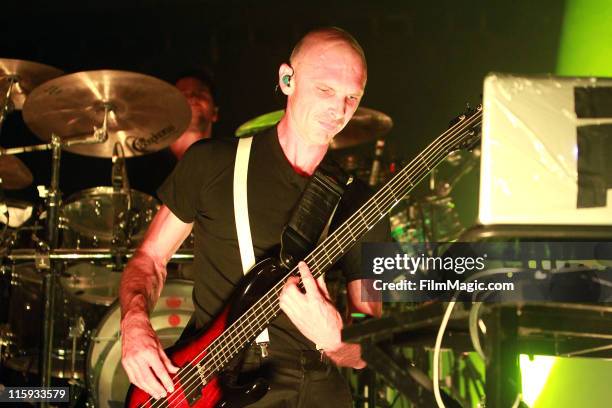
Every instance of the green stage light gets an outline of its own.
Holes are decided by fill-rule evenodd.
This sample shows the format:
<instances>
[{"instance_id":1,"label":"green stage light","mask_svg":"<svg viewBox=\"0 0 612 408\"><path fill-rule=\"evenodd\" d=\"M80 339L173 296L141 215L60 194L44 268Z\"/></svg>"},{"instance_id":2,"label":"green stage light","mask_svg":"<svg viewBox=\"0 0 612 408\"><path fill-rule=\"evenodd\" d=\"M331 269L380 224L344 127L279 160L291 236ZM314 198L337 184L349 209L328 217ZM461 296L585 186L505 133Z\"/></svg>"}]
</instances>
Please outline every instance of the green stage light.
<instances>
[{"instance_id":1,"label":"green stage light","mask_svg":"<svg viewBox=\"0 0 612 408\"><path fill-rule=\"evenodd\" d=\"M523 400L528 406L533 407L546 383L549 375L556 361L556 357L544 356L534 356L531 358L526 355L521 355L519 360L520 364L522 385Z\"/></svg>"},{"instance_id":2,"label":"green stage light","mask_svg":"<svg viewBox=\"0 0 612 408\"><path fill-rule=\"evenodd\" d=\"M605 76L612 77L612 2L608 0L566 0L563 25L557 63L557 73L561 75L578 76Z\"/></svg>"}]
</instances>

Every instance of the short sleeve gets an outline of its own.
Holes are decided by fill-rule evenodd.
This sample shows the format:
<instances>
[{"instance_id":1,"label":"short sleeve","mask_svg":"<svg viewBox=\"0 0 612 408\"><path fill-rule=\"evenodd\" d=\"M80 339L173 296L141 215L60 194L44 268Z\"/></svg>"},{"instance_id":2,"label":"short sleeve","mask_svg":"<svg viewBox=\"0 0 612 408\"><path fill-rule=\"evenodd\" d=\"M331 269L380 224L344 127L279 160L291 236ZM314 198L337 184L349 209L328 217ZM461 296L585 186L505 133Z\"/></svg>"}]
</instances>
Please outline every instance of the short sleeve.
<instances>
[{"instance_id":1,"label":"short sleeve","mask_svg":"<svg viewBox=\"0 0 612 408\"><path fill-rule=\"evenodd\" d=\"M347 282L359 279L367 278L372 276L362 271L361 258L361 244L368 242L390 242L391 238L389 218L384 216L382 219L357 241L353 247L339 260L339 265ZM335 229L356 212L370 197L373 193L369 187L362 181L357 178L350 186L342 197L337 213L332 224L332 228Z\"/></svg>"},{"instance_id":2,"label":"short sleeve","mask_svg":"<svg viewBox=\"0 0 612 408\"><path fill-rule=\"evenodd\" d=\"M170 174L159 188L157 194L162 203L168 207L175 216L185 223L190 223L194 221L198 207L198 202L202 190L206 185L212 171L211 164L214 153L214 143L210 140L203 140L195 143L189 148Z\"/></svg>"}]
</instances>

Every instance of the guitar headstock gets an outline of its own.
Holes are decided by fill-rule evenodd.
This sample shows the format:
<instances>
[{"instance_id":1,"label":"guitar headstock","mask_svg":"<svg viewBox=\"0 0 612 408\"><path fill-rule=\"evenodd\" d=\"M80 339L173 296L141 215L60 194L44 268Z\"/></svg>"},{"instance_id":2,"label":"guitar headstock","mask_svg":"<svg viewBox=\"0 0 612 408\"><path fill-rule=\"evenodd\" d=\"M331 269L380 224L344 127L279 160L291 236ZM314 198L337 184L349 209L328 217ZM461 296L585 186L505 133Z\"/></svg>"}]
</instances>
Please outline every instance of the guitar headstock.
<instances>
[{"instance_id":1,"label":"guitar headstock","mask_svg":"<svg viewBox=\"0 0 612 408\"><path fill-rule=\"evenodd\" d=\"M450 153L456 150L471 150L480 143L482 115L482 105L479 105L474 108L470 107L468 103L465 112L452 120L449 131L456 131L456 141L448 152Z\"/></svg>"}]
</instances>

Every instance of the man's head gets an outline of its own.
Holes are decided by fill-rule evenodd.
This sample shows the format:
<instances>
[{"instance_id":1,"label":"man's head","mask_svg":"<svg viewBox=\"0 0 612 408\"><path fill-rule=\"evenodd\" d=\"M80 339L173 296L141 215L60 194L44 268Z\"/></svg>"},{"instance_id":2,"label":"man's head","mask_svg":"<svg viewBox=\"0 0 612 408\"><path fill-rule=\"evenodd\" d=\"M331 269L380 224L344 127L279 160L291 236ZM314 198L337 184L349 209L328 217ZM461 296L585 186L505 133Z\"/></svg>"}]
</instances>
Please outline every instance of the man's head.
<instances>
[{"instance_id":1,"label":"man's head","mask_svg":"<svg viewBox=\"0 0 612 408\"><path fill-rule=\"evenodd\" d=\"M189 130L202 132L206 137L210 137L212 124L218 120L218 110L215 100L215 88L211 76L204 71L194 70L185 73L179 77L175 84L178 89L182 92L187 99L192 111L192 117Z\"/></svg>"},{"instance_id":2,"label":"man's head","mask_svg":"<svg viewBox=\"0 0 612 408\"><path fill-rule=\"evenodd\" d=\"M340 132L351 118L358 106L364 91L367 78L367 66L363 51L355 39L345 31L334 27L318 29L310 32L300 40L292 52L289 64L283 63L279 69L279 86L283 93L288 96L286 118L290 127L307 143L313 145L328 144L336 134Z\"/></svg>"}]
</instances>

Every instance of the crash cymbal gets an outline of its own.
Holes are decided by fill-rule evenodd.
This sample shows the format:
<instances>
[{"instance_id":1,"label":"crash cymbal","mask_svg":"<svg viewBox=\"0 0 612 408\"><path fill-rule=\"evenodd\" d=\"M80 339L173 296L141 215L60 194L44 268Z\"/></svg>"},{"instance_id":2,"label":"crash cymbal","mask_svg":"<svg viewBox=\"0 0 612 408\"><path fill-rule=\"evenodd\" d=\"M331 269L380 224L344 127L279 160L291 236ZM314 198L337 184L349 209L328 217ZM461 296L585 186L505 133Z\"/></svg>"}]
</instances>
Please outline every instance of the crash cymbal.
<instances>
[{"instance_id":1,"label":"crash cymbal","mask_svg":"<svg viewBox=\"0 0 612 408\"><path fill-rule=\"evenodd\" d=\"M185 131L191 121L191 110L183 94L173 86L154 77L132 72L108 70L101 70L75 73L54 79L43 84L31 93L23 107L24 121L33 132L44 141L49 141L52 134L58 135L63 142L93 134L94 127L102 127L106 107L110 110L108 117L108 138L104 143L72 145L64 149L82 155L111 158L116 141L122 143L126 157L138 156L157 151L169 145Z\"/></svg>"},{"instance_id":2,"label":"crash cymbal","mask_svg":"<svg viewBox=\"0 0 612 408\"><path fill-rule=\"evenodd\" d=\"M377 140L387 134L391 129L393 125L392 119L387 115L381 112L371 109L363 107L359 107L351 119L339 134L335 136L330 145L331 149L340 149L354 146L371 141Z\"/></svg>"},{"instance_id":3,"label":"crash cymbal","mask_svg":"<svg viewBox=\"0 0 612 408\"><path fill-rule=\"evenodd\" d=\"M371 109L363 107L359 107L351 119L345 127L339 134L335 136L330 145L331 149L340 149L357 145L375 140L387 134L393 125L392 119L387 115L381 112ZM284 110L278 110L257 117L246 122L236 130L235 135L238 137L254 134L277 124L282 118L284 114Z\"/></svg>"},{"instance_id":4,"label":"crash cymbal","mask_svg":"<svg viewBox=\"0 0 612 408\"><path fill-rule=\"evenodd\" d=\"M24 188L30 185L33 181L33 177L31 172L21 160L15 156L5 155L0 155L0 180L1 178L0 188L11 190Z\"/></svg>"},{"instance_id":5,"label":"crash cymbal","mask_svg":"<svg viewBox=\"0 0 612 408\"><path fill-rule=\"evenodd\" d=\"M12 59L0 59L0 106L4 106L6 95L12 79L14 81L10 98L12 102L12 108L18 110L22 108L27 96L39 85L51 79L62 75L63 71L50 66L34 62Z\"/></svg>"}]
</instances>

